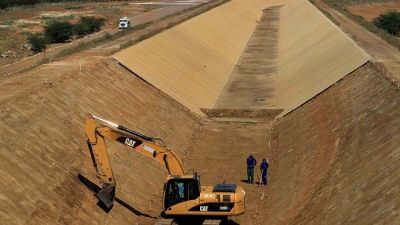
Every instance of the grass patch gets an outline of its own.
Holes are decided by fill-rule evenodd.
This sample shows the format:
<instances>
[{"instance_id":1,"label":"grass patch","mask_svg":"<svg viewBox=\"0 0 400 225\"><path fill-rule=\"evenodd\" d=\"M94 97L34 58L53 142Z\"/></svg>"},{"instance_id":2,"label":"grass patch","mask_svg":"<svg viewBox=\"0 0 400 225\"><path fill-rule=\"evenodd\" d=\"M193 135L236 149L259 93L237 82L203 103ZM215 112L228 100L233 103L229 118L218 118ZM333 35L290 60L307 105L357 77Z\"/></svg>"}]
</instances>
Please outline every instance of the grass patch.
<instances>
[{"instance_id":1,"label":"grass patch","mask_svg":"<svg viewBox=\"0 0 400 225\"><path fill-rule=\"evenodd\" d=\"M18 42L16 40L12 40L10 44L8 46L9 48L16 49L18 46Z\"/></svg>"},{"instance_id":2,"label":"grass patch","mask_svg":"<svg viewBox=\"0 0 400 225\"><path fill-rule=\"evenodd\" d=\"M336 4L344 6L361 5L365 4L378 3L388 3L391 1L389 0L355 0L332 0L333 3Z\"/></svg>"},{"instance_id":3,"label":"grass patch","mask_svg":"<svg viewBox=\"0 0 400 225\"><path fill-rule=\"evenodd\" d=\"M22 28L26 28L31 26L35 26L39 24L31 23L20 23L22 24L18 24L17 27Z\"/></svg>"},{"instance_id":4,"label":"grass patch","mask_svg":"<svg viewBox=\"0 0 400 225\"><path fill-rule=\"evenodd\" d=\"M118 13L123 11L118 7L100 7L96 6L92 8L94 9L96 13Z\"/></svg>"},{"instance_id":5,"label":"grass patch","mask_svg":"<svg viewBox=\"0 0 400 225\"><path fill-rule=\"evenodd\" d=\"M120 49L124 49L129 47L135 44L135 42L131 40L129 40L129 41L124 43L120 45Z\"/></svg>"},{"instance_id":6,"label":"grass patch","mask_svg":"<svg viewBox=\"0 0 400 225\"><path fill-rule=\"evenodd\" d=\"M103 43L107 40L104 36L99 38L98 38L88 42L82 42L78 44L79 45L73 47L67 48L61 51L56 55L55 54L54 58L60 58L68 56L82 51L90 49L97 46L99 43Z\"/></svg>"},{"instance_id":7,"label":"grass patch","mask_svg":"<svg viewBox=\"0 0 400 225\"><path fill-rule=\"evenodd\" d=\"M70 20L74 19L74 15L70 14L72 15L68 15L56 17L56 19L61 20Z\"/></svg>"},{"instance_id":8,"label":"grass patch","mask_svg":"<svg viewBox=\"0 0 400 225\"><path fill-rule=\"evenodd\" d=\"M74 19L74 15L70 14L72 15L68 15L52 16L42 16L41 19L46 20L66 20L68 21Z\"/></svg>"},{"instance_id":9,"label":"grass patch","mask_svg":"<svg viewBox=\"0 0 400 225\"><path fill-rule=\"evenodd\" d=\"M64 9L68 10L72 10L83 9L85 8L82 6L65 6Z\"/></svg>"},{"instance_id":10,"label":"grass patch","mask_svg":"<svg viewBox=\"0 0 400 225\"><path fill-rule=\"evenodd\" d=\"M14 24L15 19L6 19L1 22L0 23L2 25L6 25L10 26Z\"/></svg>"},{"instance_id":11,"label":"grass patch","mask_svg":"<svg viewBox=\"0 0 400 225\"><path fill-rule=\"evenodd\" d=\"M20 34L24 35L28 35L32 33L28 31L21 31Z\"/></svg>"}]
</instances>

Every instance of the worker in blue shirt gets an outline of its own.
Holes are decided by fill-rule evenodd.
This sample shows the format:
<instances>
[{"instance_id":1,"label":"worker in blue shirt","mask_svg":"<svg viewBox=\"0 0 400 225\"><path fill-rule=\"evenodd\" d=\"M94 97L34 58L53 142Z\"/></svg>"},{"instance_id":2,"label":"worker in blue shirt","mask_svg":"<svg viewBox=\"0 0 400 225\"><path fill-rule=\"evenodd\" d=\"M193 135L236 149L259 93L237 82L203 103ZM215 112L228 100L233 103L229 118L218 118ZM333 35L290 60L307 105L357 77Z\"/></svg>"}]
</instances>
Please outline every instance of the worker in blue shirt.
<instances>
[{"instance_id":1,"label":"worker in blue shirt","mask_svg":"<svg viewBox=\"0 0 400 225\"><path fill-rule=\"evenodd\" d=\"M247 167L248 183L249 183L253 184L254 180L254 168L257 163L255 158L254 158L252 154L247 158Z\"/></svg>"},{"instance_id":2,"label":"worker in blue shirt","mask_svg":"<svg viewBox=\"0 0 400 225\"><path fill-rule=\"evenodd\" d=\"M268 161L266 158L264 158L262 163L260 164L260 168L262 176L262 181L264 185L267 185L267 171L269 166Z\"/></svg>"}]
</instances>

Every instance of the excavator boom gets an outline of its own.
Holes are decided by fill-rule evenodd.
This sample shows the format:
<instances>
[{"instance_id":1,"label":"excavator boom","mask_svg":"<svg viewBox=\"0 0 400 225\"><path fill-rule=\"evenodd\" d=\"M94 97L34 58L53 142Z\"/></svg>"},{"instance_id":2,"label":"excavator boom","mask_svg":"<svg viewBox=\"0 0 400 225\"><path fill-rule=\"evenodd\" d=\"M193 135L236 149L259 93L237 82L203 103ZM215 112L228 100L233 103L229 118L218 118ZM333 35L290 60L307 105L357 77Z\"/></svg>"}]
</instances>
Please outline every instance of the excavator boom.
<instances>
[{"instance_id":1,"label":"excavator boom","mask_svg":"<svg viewBox=\"0 0 400 225\"><path fill-rule=\"evenodd\" d=\"M185 175L183 164L176 154L167 147L161 139L147 136L120 125L115 124L95 116L87 115L85 129L88 145L91 155L94 167L96 168L97 176L102 187L102 190L96 195L108 208L112 207L115 194L116 183L110 163L105 144L105 138L111 139L134 149L134 150L154 159L164 166L165 166L170 176L180 176ZM100 125L96 124L96 120L102 121L110 126Z\"/></svg>"}]
</instances>

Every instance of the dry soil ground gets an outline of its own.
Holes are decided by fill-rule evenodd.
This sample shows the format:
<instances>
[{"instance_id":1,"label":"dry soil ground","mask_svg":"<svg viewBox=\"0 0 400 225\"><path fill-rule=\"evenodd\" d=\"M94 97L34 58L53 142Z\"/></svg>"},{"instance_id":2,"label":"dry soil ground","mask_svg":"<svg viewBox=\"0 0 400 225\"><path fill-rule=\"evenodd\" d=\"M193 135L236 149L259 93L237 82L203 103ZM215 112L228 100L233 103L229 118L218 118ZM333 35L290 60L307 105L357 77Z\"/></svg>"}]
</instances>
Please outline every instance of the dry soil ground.
<instances>
[{"instance_id":1,"label":"dry soil ground","mask_svg":"<svg viewBox=\"0 0 400 225\"><path fill-rule=\"evenodd\" d=\"M400 140L399 120L400 116L400 92L371 65L363 67L292 113L277 121L270 117L237 119L224 117L224 121L196 117L175 101L134 76L107 57L109 51L99 49L80 53L56 62L38 67L26 72L0 79L0 163L0 174L4 182L0 190L0 217L2 224L151 224L159 214L161 207L161 190L166 172L161 166L112 142L108 143L113 166L118 185L116 205L108 214L96 205L97 200L86 187L91 182L96 183L94 172L85 142L84 125L84 113L91 113L149 135L161 137L183 160L187 169L194 168L201 174L202 184L209 185L225 181L244 186L248 199L248 210L244 215L229 219L232 224L400 224L400 173L400 150L397 144ZM246 184L245 158L251 153L259 160L265 156L270 160L269 186L263 187Z\"/></svg>"},{"instance_id":2,"label":"dry soil ground","mask_svg":"<svg viewBox=\"0 0 400 225\"><path fill-rule=\"evenodd\" d=\"M104 30L108 30L116 28L118 19L124 16L132 17L143 14L161 7L160 5L139 5L129 4L125 2L105 2L101 3L70 4L54 5L48 5L36 8L23 9L12 11L0 11L0 24L2 24L0 31L0 52L14 51L17 55L16 57L6 58L0 58L0 65L5 65L27 57L33 54L32 52L21 48L24 44L28 44L26 40L28 33L34 33L43 31L43 27L47 25L45 24L53 19L57 19L74 23L78 21L81 16L91 16L105 18L107 21L104 27L101 28ZM48 46L49 50L61 44L53 44Z\"/></svg>"},{"instance_id":3,"label":"dry soil ground","mask_svg":"<svg viewBox=\"0 0 400 225\"><path fill-rule=\"evenodd\" d=\"M387 3L389 4L367 4L357 5L349 7L350 11L355 14L361 16L366 20L370 22L381 14L385 13L389 10L395 10L400 11L400 3L392 2Z\"/></svg>"},{"instance_id":4,"label":"dry soil ground","mask_svg":"<svg viewBox=\"0 0 400 225\"><path fill-rule=\"evenodd\" d=\"M386 73L389 73L390 78L395 78L395 80L400 81L400 52L398 49L384 41L384 40L370 32L362 26L347 18L341 13L325 4L320 0L316 0L315 3L317 5L321 8L330 13L335 21L339 23L339 28L343 31L371 56L373 57L376 62L381 62L384 64ZM368 7L370 14L376 15L388 7L384 5L380 5L378 6L372 6ZM397 7L400 5L392 3L389 7ZM366 15L361 13L359 15L363 16ZM354 5L352 8L356 8Z\"/></svg>"}]
</instances>

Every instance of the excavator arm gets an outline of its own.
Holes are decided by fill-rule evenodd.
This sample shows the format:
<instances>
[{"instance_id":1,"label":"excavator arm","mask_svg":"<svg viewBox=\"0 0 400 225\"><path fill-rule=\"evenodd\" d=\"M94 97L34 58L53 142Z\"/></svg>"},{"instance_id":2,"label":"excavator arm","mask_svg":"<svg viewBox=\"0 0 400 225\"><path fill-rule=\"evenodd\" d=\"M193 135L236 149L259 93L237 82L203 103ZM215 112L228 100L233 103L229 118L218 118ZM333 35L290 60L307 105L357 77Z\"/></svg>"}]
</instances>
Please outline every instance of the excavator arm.
<instances>
[{"instance_id":1,"label":"excavator arm","mask_svg":"<svg viewBox=\"0 0 400 225\"><path fill-rule=\"evenodd\" d=\"M100 118L91 115L87 115L85 129L88 145L91 155L94 167L96 168L97 177L103 189L96 195L108 208L112 207L115 196L115 192L116 184L106 148L105 139L106 138L113 140L132 148L136 151L157 161L164 166L165 166L170 176L181 176L185 174L184 168L182 162L174 152L167 147L161 139L147 136L134 131L120 125L115 124ZM109 125L109 126L96 124L96 120L100 121Z\"/></svg>"}]
</instances>

